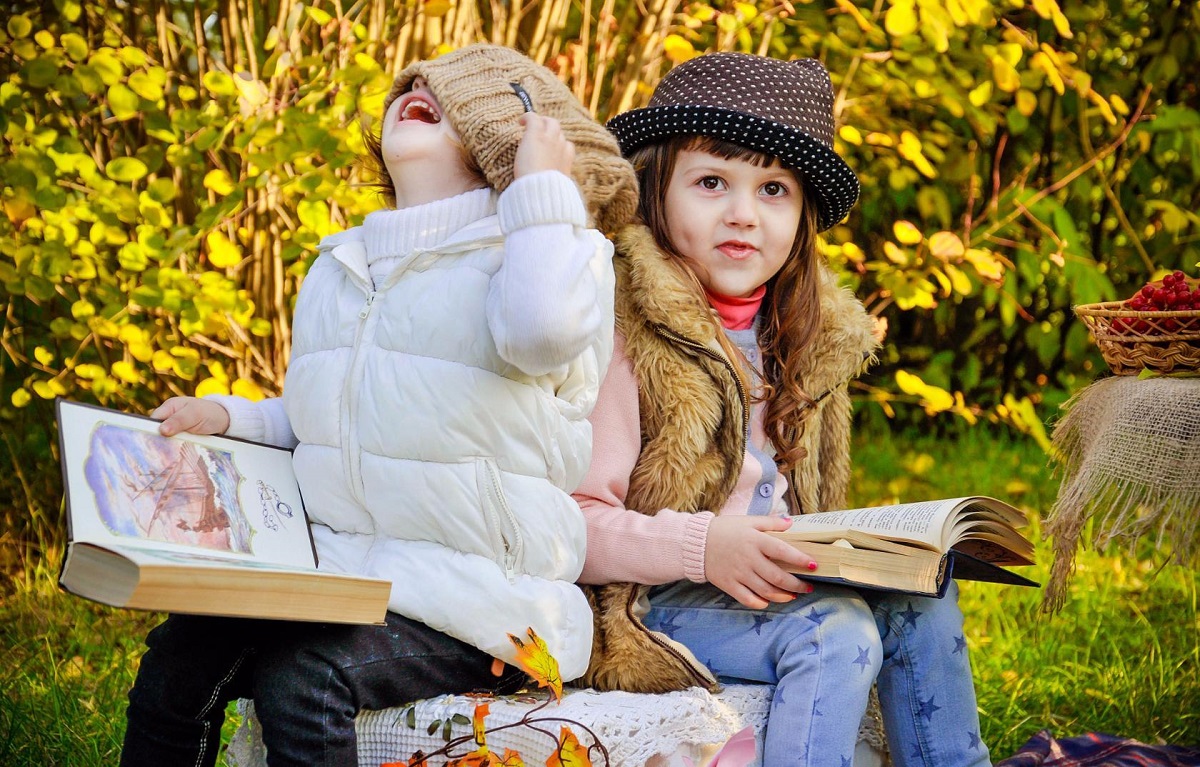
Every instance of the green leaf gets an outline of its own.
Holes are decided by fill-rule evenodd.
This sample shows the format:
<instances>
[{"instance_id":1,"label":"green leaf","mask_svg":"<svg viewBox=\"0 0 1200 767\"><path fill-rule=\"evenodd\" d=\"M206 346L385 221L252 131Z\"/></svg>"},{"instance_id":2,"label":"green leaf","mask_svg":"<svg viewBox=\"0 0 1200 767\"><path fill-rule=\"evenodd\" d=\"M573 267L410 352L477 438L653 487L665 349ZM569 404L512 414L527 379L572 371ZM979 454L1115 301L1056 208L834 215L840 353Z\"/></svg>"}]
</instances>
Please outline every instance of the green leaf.
<instances>
[{"instance_id":1,"label":"green leaf","mask_svg":"<svg viewBox=\"0 0 1200 767\"><path fill-rule=\"evenodd\" d=\"M42 56L29 61L22 67L21 72L22 77L28 85L34 88L44 89L52 84L58 75L58 67L56 61L50 56Z\"/></svg>"},{"instance_id":2,"label":"green leaf","mask_svg":"<svg viewBox=\"0 0 1200 767\"><path fill-rule=\"evenodd\" d=\"M89 48L85 39L79 34L73 32L69 32L62 35L60 39L63 48L67 54L73 61L80 62L86 58L89 52Z\"/></svg>"},{"instance_id":3,"label":"green leaf","mask_svg":"<svg viewBox=\"0 0 1200 767\"><path fill-rule=\"evenodd\" d=\"M163 95L163 90L161 84L144 71L139 71L133 73L128 80L128 87L138 95L147 100L152 102L160 100Z\"/></svg>"},{"instance_id":4,"label":"green leaf","mask_svg":"<svg viewBox=\"0 0 1200 767\"><path fill-rule=\"evenodd\" d=\"M131 157L121 157L110 161L106 164L105 171L106 175L114 181L127 182L133 182L145 176L148 171L147 167L141 160Z\"/></svg>"},{"instance_id":5,"label":"green leaf","mask_svg":"<svg viewBox=\"0 0 1200 767\"><path fill-rule=\"evenodd\" d=\"M32 23L26 14L18 14L10 18L6 26L9 35L15 38L24 38L28 36L32 30Z\"/></svg>"},{"instance_id":6,"label":"green leaf","mask_svg":"<svg viewBox=\"0 0 1200 767\"><path fill-rule=\"evenodd\" d=\"M137 115L140 107L140 100L137 94L124 84L117 83L109 88L107 96L107 101L114 116L119 120L127 120Z\"/></svg>"}]
</instances>

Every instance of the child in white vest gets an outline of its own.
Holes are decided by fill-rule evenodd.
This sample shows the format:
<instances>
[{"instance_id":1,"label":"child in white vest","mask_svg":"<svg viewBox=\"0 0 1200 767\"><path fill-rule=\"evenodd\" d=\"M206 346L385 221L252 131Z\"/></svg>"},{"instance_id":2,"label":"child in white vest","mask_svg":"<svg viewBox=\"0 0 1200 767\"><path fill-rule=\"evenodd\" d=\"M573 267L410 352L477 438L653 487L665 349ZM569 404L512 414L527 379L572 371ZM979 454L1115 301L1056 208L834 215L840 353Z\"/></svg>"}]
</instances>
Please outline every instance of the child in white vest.
<instances>
[{"instance_id":1,"label":"child in white vest","mask_svg":"<svg viewBox=\"0 0 1200 767\"><path fill-rule=\"evenodd\" d=\"M282 397L257 403L235 397L173 398L155 410L162 433L219 433L291 447L322 569L386 578L393 584L386 626L340 626L173 615L151 633L129 706L122 765L214 764L227 700L254 698L271 765L357 765L354 719L359 709L384 709L429 696L483 689L512 689L523 676L510 667L500 679L491 673L496 660L516 660L509 634L524 636L530 627L546 641L566 681L584 674L591 646L591 613L575 581L583 565L586 524L570 494L585 475L591 451L590 414L612 350L613 302L612 246L598 230L611 231L632 215L637 200L633 172L611 137L548 70L507 48L479 44L410 66L400 74L386 102L381 134L373 148L392 209L371 213L361 226L325 239L297 299L291 360Z\"/></svg>"}]
</instances>

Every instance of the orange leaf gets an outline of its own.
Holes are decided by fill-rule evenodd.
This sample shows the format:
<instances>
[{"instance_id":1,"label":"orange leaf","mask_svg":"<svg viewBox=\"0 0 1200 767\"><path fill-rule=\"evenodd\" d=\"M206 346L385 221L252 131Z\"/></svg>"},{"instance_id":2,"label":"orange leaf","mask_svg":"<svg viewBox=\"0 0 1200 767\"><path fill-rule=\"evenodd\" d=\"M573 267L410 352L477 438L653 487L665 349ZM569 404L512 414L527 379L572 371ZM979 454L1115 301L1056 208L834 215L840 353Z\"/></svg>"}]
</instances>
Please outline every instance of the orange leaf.
<instances>
[{"instance_id":1,"label":"orange leaf","mask_svg":"<svg viewBox=\"0 0 1200 767\"><path fill-rule=\"evenodd\" d=\"M460 758L447 762L447 767L492 767L498 763L497 758L484 747Z\"/></svg>"},{"instance_id":2,"label":"orange leaf","mask_svg":"<svg viewBox=\"0 0 1200 767\"><path fill-rule=\"evenodd\" d=\"M561 701L563 682L561 678L557 661L550 653L546 644L531 627L527 631L529 639L528 643L510 633L509 637L517 649L517 665L533 678L539 686L550 689L557 700Z\"/></svg>"},{"instance_id":3,"label":"orange leaf","mask_svg":"<svg viewBox=\"0 0 1200 767\"><path fill-rule=\"evenodd\" d=\"M380 767L408 767L408 763L403 761L398 761L396 762L390 762L381 764Z\"/></svg>"},{"instance_id":4,"label":"orange leaf","mask_svg":"<svg viewBox=\"0 0 1200 767\"><path fill-rule=\"evenodd\" d=\"M522 757L519 753L510 749L505 749L502 761L497 762L498 767L525 767Z\"/></svg>"},{"instance_id":5,"label":"orange leaf","mask_svg":"<svg viewBox=\"0 0 1200 767\"><path fill-rule=\"evenodd\" d=\"M591 763L587 753L587 749L582 746L575 734L566 726L562 726L557 750L546 761L547 767L591 767Z\"/></svg>"},{"instance_id":6,"label":"orange leaf","mask_svg":"<svg viewBox=\"0 0 1200 767\"><path fill-rule=\"evenodd\" d=\"M489 702L477 703L474 710L473 720L474 740L481 750L486 752L486 729L485 720L489 713Z\"/></svg>"}]
</instances>

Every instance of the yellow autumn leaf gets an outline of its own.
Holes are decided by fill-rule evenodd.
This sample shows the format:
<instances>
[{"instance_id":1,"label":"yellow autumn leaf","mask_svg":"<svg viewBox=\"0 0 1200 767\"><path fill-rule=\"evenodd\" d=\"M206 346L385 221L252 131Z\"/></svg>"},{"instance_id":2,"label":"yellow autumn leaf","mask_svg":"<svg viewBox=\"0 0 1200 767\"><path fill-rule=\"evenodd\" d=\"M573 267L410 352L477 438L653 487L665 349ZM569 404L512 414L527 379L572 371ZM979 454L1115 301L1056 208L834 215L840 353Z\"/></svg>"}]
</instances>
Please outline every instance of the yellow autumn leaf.
<instances>
[{"instance_id":1,"label":"yellow autumn leaf","mask_svg":"<svg viewBox=\"0 0 1200 767\"><path fill-rule=\"evenodd\" d=\"M41 346L37 346L34 351L34 356L37 362L43 366L47 366L54 360L55 356L53 352L46 348Z\"/></svg>"},{"instance_id":2,"label":"yellow autumn leaf","mask_svg":"<svg viewBox=\"0 0 1200 767\"><path fill-rule=\"evenodd\" d=\"M943 268L950 280L955 293L965 296L970 295L973 291L973 286L968 276L963 271L953 264L946 263Z\"/></svg>"},{"instance_id":3,"label":"yellow autumn leaf","mask_svg":"<svg viewBox=\"0 0 1200 767\"><path fill-rule=\"evenodd\" d=\"M1097 106L1105 120L1110 124L1116 124L1118 120L1107 100L1097 92L1093 90L1088 93L1088 99Z\"/></svg>"},{"instance_id":4,"label":"yellow autumn leaf","mask_svg":"<svg viewBox=\"0 0 1200 767\"><path fill-rule=\"evenodd\" d=\"M1021 88L1016 95L1016 106L1018 110L1022 115L1027 117L1031 116L1036 109L1037 105L1037 96L1031 91Z\"/></svg>"},{"instance_id":5,"label":"yellow autumn leaf","mask_svg":"<svg viewBox=\"0 0 1200 767\"><path fill-rule=\"evenodd\" d=\"M449 0L427 0L423 7L425 17L437 18L443 16L449 12L453 6Z\"/></svg>"},{"instance_id":6,"label":"yellow autumn leaf","mask_svg":"<svg viewBox=\"0 0 1200 767\"><path fill-rule=\"evenodd\" d=\"M230 393L226 381L216 377L211 377L204 380L197 385L195 392L195 397L203 397L211 394L226 395Z\"/></svg>"},{"instance_id":7,"label":"yellow autumn leaf","mask_svg":"<svg viewBox=\"0 0 1200 767\"><path fill-rule=\"evenodd\" d=\"M248 72L242 71L234 73L233 79L243 105L250 110L256 109L266 103L268 99L268 91L266 85Z\"/></svg>"},{"instance_id":8,"label":"yellow autumn leaf","mask_svg":"<svg viewBox=\"0 0 1200 767\"><path fill-rule=\"evenodd\" d=\"M156 372L166 372L172 370L174 363L174 358L169 352L160 349L154 352L151 359L151 364Z\"/></svg>"},{"instance_id":9,"label":"yellow autumn leaf","mask_svg":"<svg viewBox=\"0 0 1200 767\"><path fill-rule=\"evenodd\" d=\"M964 255L965 260L973 266L978 274L985 279L996 281L1002 280L1004 273L1004 265L992 252L985 249L975 248L969 248Z\"/></svg>"},{"instance_id":10,"label":"yellow autumn leaf","mask_svg":"<svg viewBox=\"0 0 1200 767\"><path fill-rule=\"evenodd\" d=\"M698 55L691 42L677 34L670 34L663 40L663 49L667 56L676 64L684 62Z\"/></svg>"},{"instance_id":11,"label":"yellow autumn leaf","mask_svg":"<svg viewBox=\"0 0 1200 767\"><path fill-rule=\"evenodd\" d=\"M920 140L915 133L906 130L902 133L900 143L897 149L901 156L913 164L916 169L928 178L935 178L938 174L923 153Z\"/></svg>"},{"instance_id":12,"label":"yellow autumn leaf","mask_svg":"<svg viewBox=\"0 0 1200 767\"><path fill-rule=\"evenodd\" d=\"M1114 93L1110 97L1110 102L1114 111L1121 115L1128 115L1130 112L1130 108L1120 95Z\"/></svg>"},{"instance_id":13,"label":"yellow autumn leaf","mask_svg":"<svg viewBox=\"0 0 1200 767\"><path fill-rule=\"evenodd\" d=\"M550 652L544 640L531 627L527 629L528 643L510 633L509 638L517 649L516 664L531 677L541 687L548 688L557 700L561 700L563 683L557 661Z\"/></svg>"},{"instance_id":14,"label":"yellow autumn leaf","mask_svg":"<svg viewBox=\"0 0 1200 767\"><path fill-rule=\"evenodd\" d=\"M963 256L965 249L961 239L953 233L948 231L940 231L929 237L930 253L937 258L944 261Z\"/></svg>"},{"instance_id":15,"label":"yellow autumn leaf","mask_svg":"<svg viewBox=\"0 0 1200 767\"><path fill-rule=\"evenodd\" d=\"M948 410L954 406L955 402L953 395L949 392L938 387L927 384L920 377L903 370L898 370L896 374L897 385L905 393L919 398L928 415Z\"/></svg>"},{"instance_id":16,"label":"yellow autumn leaf","mask_svg":"<svg viewBox=\"0 0 1200 767\"><path fill-rule=\"evenodd\" d=\"M703 23L711 21L716 14L716 10L710 5L706 3L696 3L691 8L689 15L693 18Z\"/></svg>"},{"instance_id":17,"label":"yellow autumn leaf","mask_svg":"<svg viewBox=\"0 0 1200 767\"><path fill-rule=\"evenodd\" d=\"M888 260L899 265L905 265L909 263L909 258L908 254L894 243L890 241L885 241L883 247L884 253Z\"/></svg>"},{"instance_id":18,"label":"yellow autumn leaf","mask_svg":"<svg viewBox=\"0 0 1200 767\"><path fill-rule=\"evenodd\" d=\"M1060 35L1070 39L1073 35L1070 29L1069 22L1066 18L1056 0L1032 0L1032 5L1034 9L1042 18L1052 20L1053 24Z\"/></svg>"},{"instance_id":19,"label":"yellow autumn leaf","mask_svg":"<svg viewBox=\"0 0 1200 767\"><path fill-rule=\"evenodd\" d=\"M230 390L233 394L255 402L259 401L265 398L265 394L259 386L251 380L243 378L238 378L233 383Z\"/></svg>"},{"instance_id":20,"label":"yellow autumn leaf","mask_svg":"<svg viewBox=\"0 0 1200 767\"><path fill-rule=\"evenodd\" d=\"M853 126L847 125L843 125L839 130L838 134L841 139L847 143L857 146L862 144L863 138L858 129Z\"/></svg>"},{"instance_id":21,"label":"yellow autumn leaf","mask_svg":"<svg viewBox=\"0 0 1200 767\"><path fill-rule=\"evenodd\" d=\"M565 724L561 729L559 741L556 751L546 760L547 767L591 767L591 762L586 748L582 746L576 736Z\"/></svg>"},{"instance_id":22,"label":"yellow autumn leaf","mask_svg":"<svg viewBox=\"0 0 1200 767\"><path fill-rule=\"evenodd\" d=\"M940 269L934 267L929 270L929 274L938 284L941 289L941 296L945 297L950 295L952 291L952 285L947 275Z\"/></svg>"},{"instance_id":23,"label":"yellow autumn leaf","mask_svg":"<svg viewBox=\"0 0 1200 767\"><path fill-rule=\"evenodd\" d=\"M986 80L968 92L968 99L971 104L976 107L982 107L990 101L993 91L993 85L991 80Z\"/></svg>"},{"instance_id":24,"label":"yellow autumn leaf","mask_svg":"<svg viewBox=\"0 0 1200 767\"><path fill-rule=\"evenodd\" d=\"M226 268L234 266L241 262L242 256L239 248L222 233L218 231L213 231L206 236L206 240L209 263L218 268Z\"/></svg>"},{"instance_id":25,"label":"yellow autumn leaf","mask_svg":"<svg viewBox=\"0 0 1200 767\"><path fill-rule=\"evenodd\" d=\"M1051 56L1043 51L1039 51L1032 56L1030 60L1031 66L1041 70L1045 75L1056 92L1060 95L1064 94L1065 88L1064 82L1057 66Z\"/></svg>"},{"instance_id":26,"label":"yellow autumn leaf","mask_svg":"<svg viewBox=\"0 0 1200 767\"><path fill-rule=\"evenodd\" d=\"M1014 66L1003 56L995 55L991 60L994 81L999 89L1006 92L1016 92L1020 87L1020 76Z\"/></svg>"},{"instance_id":27,"label":"yellow autumn leaf","mask_svg":"<svg viewBox=\"0 0 1200 767\"><path fill-rule=\"evenodd\" d=\"M909 221L905 220L899 220L893 223L893 233L897 241L906 245L914 245L919 243L923 240L923 236L919 229Z\"/></svg>"},{"instance_id":28,"label":"yellow autumn leaf","mask_svg":"<svg viewBox=\"0 0 1200 767\"><path fill-rule=\"evenodd\" d=\"M865 138L865 143L872 146L878 146L889 147L894 146L894 141L892 137L887 134L876 132L869 132Z\"/></svg>"},{"instance_id":29,"label":"yellow autumn leaf","mask_svg":"<svg viewBox=\"0 0 1200 767\"><path fill-rule=\"evenodd\" d=\"M737 13L744 19L748 21L752 20L758 16L758 8L753 3L739 2L735 2L734 5Z\"/></svg>"},{"instance_id":30,"label":"yellow autumn leaf","mask_svg":"<svg viewBox=\"0 0 1200 767\"><path fill-rule=\"evenodd\" d=\"M234 191L235 186L229 174L224 169L215 169L208 172L203 179L203 186L221 196L227 195Z\"/></svg>"},{"instance_id":31,"label":"yellow autumn leaf","mask_svg":"<svg viewBox=\"0 0 1200 767\"><path fill-rule=\"evenodd\" d=\"M918 21L915 4L912 0L896 0L886 12L884 20L884 26L887 32L896 37L901 37L913 34L918 29Z\"/></svg>"},{"instance_id":32,"label":"yellow autumn leaf","mask_svg":"<svg viewBox=\"0 0 1200 767\"><path fill-rule=\"evenodd\" d=\"M74 370L75 374L80 378L87 380L93 380L103 376L107 373L102 366L91 363L86 363L75 366Z\"/></svg>"},{"instance_id":33,"label":"yellow autumn leaf","mask_svg":"<svg viewBox=\"0 0 1200 767\"><path fill-rule=\"evenodd\" d=\"M10 400L13 406L18 408L22 408L26 406L32 401L32 397L27 389L21 388L17 388L10 397Z\"/></svg>"},{"instance_id":34,"label":"yellow autumn leaf","mask_svg":"<svg viewBox=\"0 0 1200 767\"><path fill-rule=\"evenodd\" d=\"M945 53L949 47L949 36L952 25L950 17L936 3L922 3L921 8L921 21L920 30L922 35L938 53Z\"/></svg>"},{"instance_id":35,"label":"yellow autumn leaf","mask_svg":"<svg viewBox=\"0 0 1200 767\"><path fill-rule=\"evenodd\" d=\"M497 767L525 767L522 757L518 752L506 748L504 753Z\"/></svg>"},{"instance_id":36,"label":"yellow autumn leaf","mask_svg":"<svg viewBox=\"0 0 1200 767\"><path fill-rule=\"evenodd\" d=\"M482 749L486 749L486 718L489 714L490 706L488 702L482 702L476 704L473 714L473 731L475 743Z\"/></svg>"},{"instance_id":37,"label":"yellow autumn leaf","mask_svg":"<svg viewBox=\"0 0 1200 767\"><path fill-rule=\"evenodd\" d=\"M128 361L124 360L118 360L112 364L111 371L114 377L126 383L132 384L136 384L141 381L141 377L134 365Z\"/></svg>"}]
</instances>

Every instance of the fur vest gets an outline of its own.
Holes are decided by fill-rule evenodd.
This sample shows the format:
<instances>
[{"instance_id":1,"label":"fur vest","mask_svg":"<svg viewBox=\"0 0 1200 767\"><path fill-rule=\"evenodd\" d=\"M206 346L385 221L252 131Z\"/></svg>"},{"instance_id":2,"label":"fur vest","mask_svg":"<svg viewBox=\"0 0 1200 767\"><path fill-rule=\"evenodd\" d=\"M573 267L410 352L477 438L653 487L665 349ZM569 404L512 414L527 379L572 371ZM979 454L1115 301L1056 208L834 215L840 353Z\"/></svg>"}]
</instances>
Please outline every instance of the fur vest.
<instances>
[{"instance_id":1,"label":"fur vest","mask_svg":"<svg viewBox=\"0 0 1200 767\"><path fill-rule=\"evenodd\" d=\"M630 225L618 235L615 267L617 278L616 320L639 383L642 450L631 476L625 507L652 515L663 507L688 512L722 510L736 482L744 460L749 413L748 397L717 337L724 331L709 304L665 258L644 225ZM807 455L789 478L793 513L843 508L850 473L849 452L850 401L845 384L861 372L877 346L872 319L852 293L838 286L830 270L820 267L821 328L809 353L803 376L807 392L818 401L801 437ZM697 685L715 688L715 678L683 645L645 627L641 620L649 608L648 587L627 583L585 588L596 616L591 663L582 683L598 689L638 692L665 692Z\"/></svg>"}]
</instances>

